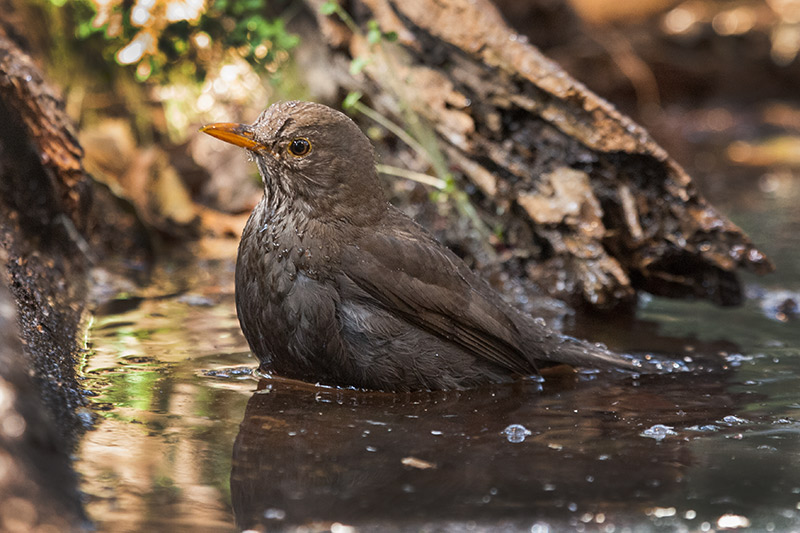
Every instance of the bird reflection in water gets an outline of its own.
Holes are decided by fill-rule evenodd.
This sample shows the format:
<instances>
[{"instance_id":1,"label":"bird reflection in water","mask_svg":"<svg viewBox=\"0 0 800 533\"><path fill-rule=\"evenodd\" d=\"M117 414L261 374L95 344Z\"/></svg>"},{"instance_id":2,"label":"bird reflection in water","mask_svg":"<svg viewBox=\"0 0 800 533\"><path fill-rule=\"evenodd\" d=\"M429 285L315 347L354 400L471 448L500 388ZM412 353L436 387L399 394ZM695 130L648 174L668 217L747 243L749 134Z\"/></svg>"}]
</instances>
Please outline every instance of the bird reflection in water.
<instances>
[{"instance_id":1,"label":"bird reflection in water","mask_svg":"<svg viewBox=\"0 0 800 533\"><path fill-rule=\"evenodd\" d=\"M467 391L388 393L319 387L283 379L264 379L250 400L234 446L231 491L237 526L244 529L285 528L309 523L328 524L339 522L358 526L407 530L461 523L525 525L541 519L563 524L582 515L633 522L634 513L640 521L643 510L680 485L693 456L689 444L694 434L686 428L705 426L726 415L737 401L717 375L646 376L638 380L601 376L564 374L543 382L528 380ZM661 424L677 433L649 439L644 431ZM520 434L514 424L522 426L531 434Z\"/></svg>"}]
</instances>

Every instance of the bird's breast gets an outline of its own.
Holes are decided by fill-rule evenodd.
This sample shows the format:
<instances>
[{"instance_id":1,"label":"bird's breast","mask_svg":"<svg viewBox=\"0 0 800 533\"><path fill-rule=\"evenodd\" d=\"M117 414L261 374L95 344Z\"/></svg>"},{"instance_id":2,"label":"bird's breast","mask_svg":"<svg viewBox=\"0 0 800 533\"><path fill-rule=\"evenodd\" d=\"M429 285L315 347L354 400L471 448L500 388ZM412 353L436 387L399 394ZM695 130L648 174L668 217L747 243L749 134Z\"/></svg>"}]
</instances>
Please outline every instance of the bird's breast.
<instances>
[{"instance_id":1,"label":"bird's breast","mask_svg":"<svg viewBox=\"0 0 800 533\"><path fill-rule=\"evenodd\" d=\"M334 255L322 229L317 228L307 220L300 220L290 214L278 212L266 212L261 216L252 216L244 230L239 250L237 269L243 268L240 278L261 279L273 298L281 298L291 289L299 274L314 280L327 279L335 262Z\"/></svg>"}]
</instances>

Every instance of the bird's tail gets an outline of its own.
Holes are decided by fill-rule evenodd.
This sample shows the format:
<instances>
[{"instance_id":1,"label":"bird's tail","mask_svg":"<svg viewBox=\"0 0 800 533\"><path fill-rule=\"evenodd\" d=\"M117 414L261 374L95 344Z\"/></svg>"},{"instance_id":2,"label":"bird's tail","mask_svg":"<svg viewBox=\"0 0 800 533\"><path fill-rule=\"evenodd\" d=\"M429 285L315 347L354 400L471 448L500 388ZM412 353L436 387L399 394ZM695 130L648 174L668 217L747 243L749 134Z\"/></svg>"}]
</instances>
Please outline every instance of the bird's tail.
<instances>
[{"instance_id":1,"label":"bird's tail","mask_svg":"<svg viewBox=\"0 0 800 533\"><path fill-rule=\"evenodd\" d=\"M650 374L689 371L689 367L682 361L671 359L654 353L632 354L623 354L612 351L601 343L592 343L569 336L556 333L536 323L533 328L527 328L526 343L529 355L535 363L554 364L566 364L574 367L602 369L611 369Z\"/></svg>"}]
</instances>

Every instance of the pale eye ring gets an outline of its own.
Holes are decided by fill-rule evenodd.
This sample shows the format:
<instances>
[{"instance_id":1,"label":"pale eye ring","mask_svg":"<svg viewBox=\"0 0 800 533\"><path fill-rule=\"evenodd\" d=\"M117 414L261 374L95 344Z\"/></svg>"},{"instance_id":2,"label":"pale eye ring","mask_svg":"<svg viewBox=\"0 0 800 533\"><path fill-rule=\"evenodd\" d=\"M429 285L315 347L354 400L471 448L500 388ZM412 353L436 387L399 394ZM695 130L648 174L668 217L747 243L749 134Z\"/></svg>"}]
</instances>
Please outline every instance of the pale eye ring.
<instances>
[{"instance_id":1,"label":"pale eye ring","mask_svg":"<svg viewBox=\"0 0 800 533\"><path fill-rule=\"evenodd\" d=\"M311 152L312 147L310 142L305 138L295 138L288 144L287 150L292 156L297 157L303 157L307 155Z\"/></svg>"}]
</instances>

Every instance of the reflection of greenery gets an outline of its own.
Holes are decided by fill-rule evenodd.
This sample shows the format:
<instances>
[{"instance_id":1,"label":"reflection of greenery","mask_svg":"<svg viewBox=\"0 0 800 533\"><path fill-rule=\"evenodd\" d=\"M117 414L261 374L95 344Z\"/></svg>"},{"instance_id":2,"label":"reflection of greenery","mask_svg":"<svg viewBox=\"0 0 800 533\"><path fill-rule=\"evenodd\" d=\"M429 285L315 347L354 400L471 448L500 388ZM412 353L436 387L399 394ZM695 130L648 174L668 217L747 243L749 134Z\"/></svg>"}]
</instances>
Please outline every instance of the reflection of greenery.
<instances>
[{"instance_id":1,"label":"reflection of greenery","mask_svg":"<svg viewBox=\"0 0 800 533\"><path fill-rule=\"evenodd\" d=\"M119 372L107 377L111 385L105 389L97 399L101 401L111 402L118 407L125 407L143 411L162 411L164 406L156 405L159 401L159 391L164 383L158 383L164 379L163 368L155 368L151 370L139 370L129 369L125 372Z\"/></svg>"},{"instance_id":2,"label":"reflection of greenery","mask_svg":"<svg viewBox=\"0 0 800 533\"><path fill-rule=\"evenodd\" d=\"M137 78L143 80L152 77L161 78L176 73L203 80L209 67L218 62L229 49L244 59L257 71L274 72L288 57L287 52L298 43L298 37L287 32L282 17L267 18L267 0L228 0L181 2L174 0L80 0L67 4L62 0L48 0L51 4L64 9L69 8L76 37L81 40L91 39L100 34L106 42L105 55L114 57L119 64L136 65Z\"/></svg>"},{"instance_id":3,"label":"reflection of greenery","mask_svg":"<svg viewBox=\"0 0 800 533\"><path fill-rule=\"evenodd\" d=\"M150 493L146 495L146 501L153 505L163 505L167 503L180 503L183 490L173 479L166 475L161 474L154 477Z\"/></svg>"}]
</instances>

